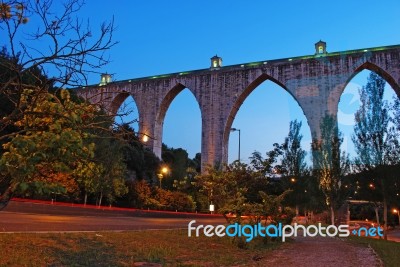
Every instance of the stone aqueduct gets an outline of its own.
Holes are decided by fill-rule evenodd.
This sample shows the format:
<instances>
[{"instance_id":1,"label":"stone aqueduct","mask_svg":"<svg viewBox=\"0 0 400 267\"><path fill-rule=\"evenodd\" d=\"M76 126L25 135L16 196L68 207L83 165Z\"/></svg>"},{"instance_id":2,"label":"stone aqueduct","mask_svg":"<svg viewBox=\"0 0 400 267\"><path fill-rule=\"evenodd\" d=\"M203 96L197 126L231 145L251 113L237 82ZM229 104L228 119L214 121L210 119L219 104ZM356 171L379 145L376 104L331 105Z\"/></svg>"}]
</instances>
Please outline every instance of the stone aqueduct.
<instances>
[{"instance_id":1,"label":"stone aqueduct","mask_svg":"<svg viewBox=\"0 0 400 267\"><path fill-rule=\"evenodd\" d=\"M140 138L152 149L157 156L161 156L163 121L168 108L173 100L183 89L188 88L194 95L199 105L202 119L201 151L202 159L202 171L207 164L226 163L228 158L228 141L233 121L241 105L248 95L259 85L266 80L270 80L279 85L292 95L303 111L310 127L313 139L318 139L320 135L320 121L326 113L336 116L340 97L349 81L359 72L366 69L376 72L386 80L400 97L400 45L362 49L340 52L326 53L326 43L321 41L315 44L316 51L313 55L241 64L221 67L221 58L216 56L211 59L211 67L205 69L112 82L104 81L99 85L77 89L78 94L93 103L101 103L110 114L115 114L122 103L129 95L133 97L138 109Z\"/></svg>"}]
</instances>

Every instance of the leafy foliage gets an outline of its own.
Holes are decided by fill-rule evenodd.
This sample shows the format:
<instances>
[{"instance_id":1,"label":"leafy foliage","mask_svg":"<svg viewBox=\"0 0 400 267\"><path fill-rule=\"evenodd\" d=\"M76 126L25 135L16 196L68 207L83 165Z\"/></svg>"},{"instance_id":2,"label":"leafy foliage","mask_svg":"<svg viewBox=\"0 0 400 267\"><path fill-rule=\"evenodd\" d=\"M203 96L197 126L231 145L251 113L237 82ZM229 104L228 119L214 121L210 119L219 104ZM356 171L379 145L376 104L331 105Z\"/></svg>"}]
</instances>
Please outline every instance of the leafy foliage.
<instances>
[{"instance_id":1,"label":"leafy foliage","mask_svg":"<svg viewBox=\"0 0 400 267\"><path fill-rule=\"evenodd\" d=\"M282 168L285 175L297 178L303 175L306 171L307 165L305 161L306 152L301 147L302 136L300 133L302 123L296 120L290 122L290 126L288 135L285 139L284 143L282 145L283 156L282 161Z\"/></svg>"},{"instance_id":2,"label":"leafy foliage","mask_svg":"<svg viewBox=\"0 0 400 267\"><path fill-rule=\"evenodd\" d=\"M115 130L115 134L119 135L124 142L121 146L120 150L121 148L123 155L123 161L126 165L127 170L130 172L130 178L135 179L141 180L143 179L149 182L153 182L156 178L157 172L160 167L160 159L149 149L144 147L137 136L133 128L128 124L122 124Z\"/></svg>"},{"instance_id":3,"label":"leafy foliage","mask_svg":"<svg viewBox=\"0 0 400 267\"><path fill-rule=\"evenodd\" d=\"M369 168L373 168L380 165L388 165L397 163L399 154L395 153L399 145L396 136L395 128L391 123L389 103L383 99L385 84L385 80L378 75L372 72L369 77L366 85L360 90L361 102L361 108L356 112L355 117L354 135L352 137L358 157L356 159L356 163L359 167L364 169Z\"/></svg>"},{"instance_id":4,"label":"leafy foliage","mask_svg":"<svg viewBox=\"0 0 400 267\"><path fill-rule=\"evenodd\" d=\"M181 148L171 148L164 144L163 143L162 150L162 158L163 162L171 171L163 181L163 186L168 189L172 190L178 186L176 185L186 180L189 183L193 181L193 177L199 172L201 166L200 159L200 154L197 154L194 159L189 159L187 151Z\"/></svg>"},{"instance_id":5,"label":"leafy foliage","mask_svg":"<svg viewBox=\"0 0 400 267\"><path fill-rule=\"evenodd\" d=\"M387 207L390 197L394 195L393 190L397 188L398 178L393 171L399 163L400 150L398 124L393 126L393 121L398 123L398 119L392 119L390 116L390 106L384 99L385 80L375 73L371 73L365 86L360 90L361 100L361 106L355 115L355 121L354 134L352 137L357 154L355 161L358 170L367 173L367 177L374 179L374 183L370 180L371 187L377 189L372 196L376 196L376 192L381 192L382 201L383 201L385 229L385 237L386 239L387 219ZM396 103L394 107L396 112Z\"/></svg>"},{"instance_id":6,"label":"leafy foliage","mask_svg":"<svg viewBox=\"0 0 400 267\"><path fill-rule=\"evenodd\" d=\"M318 178L320 187L325 197L325 204L330 208L331 214L331 224L335 224L335 219L334 212L344 199L341 189L342 180L344 176L349 170L349 162L348 157L344 152L341 156L340 150L340 146L343 141L341 134L338 129L337 123L334 117L330 115L325 115L321 122L321 140L313 142L313 152L314 168L313 173Z\"/></svg>"},{"instance_id":7,"label":"leafy foliage","mask_svg":"<svg viewBox=\"0 0 400 267\"><path fill-rule=\"evenodd\" d=\"M151 188L149 184L143 180L141 181L135 181L133 184L133 196L132 198L134 206L141 208L148 208L161 210L182 211L194 211L195 205L191 197L184 193L180 192L166 190L159 188Z\"/></svg>"},{"instance_id":8,"label":"leafy foliage","mask_svg":"<svg viewBox=\"0 0 400 267\"><path fill-rule=\"evenodd\" d=\"M228 222L243 222L243 218L247 218L246 220L251 223L255 223L260 222L262 218L268 218L269 222L281 221L283 201L290 192L290 189L278 194L271 194L261 191L263 189L259 184L268 184L266 176L260 176L260 172L252 167L237 161L232 164L227 166L224 171L213 168L209 168L205 174L197 176L197 184L206 195L208 195L210 202L214 204L219 212L225 215ZM264 162L263 166L267 165Z\"/></svg>"},{"instance_id":9,"label":"leafy foliage","mask_svg":"<svg viewBox=\"0 0 400 267\"><path fill-rule=\"evenodd\" d=\"M60 173L66 173L79 175L79 173L74 172L77 162L88 162L94 155L94 143L85 144L84 140L89 136L85 133L83 125L94 116L94 107L89 105L81 104L77 104L71 101L68 91L63 91L61 101L57 99L54 95L47 93L32 95L32 91L26 90L22 96L21 103L30 103L26 110L23 117L14 124L24 130L24 134L18 134L9 142L3 145L5 151L0 160L0 168L2 177L12 177L12 188L15 188L20 183L35 180L40 176L45 177L51 174Z\"/></svg>"},{"instance_id":10,"label":"leafy foliage","mask_svg":"<svg viewBox=\"0 0 400 267\"><path fill-rule=\"evenodd\" d=\"M7 0L0 3L0 24L5 42L4 47L0 54L0 100L2 104L0 111L0 158L0 201L5 202L18 187L18 193L37 193L46 195L50 192L67 193L82 180L98 175L101 169L100 165L93 162L95 155L95 144L88 141L88 137L94 133L88 129L102 128L101 124L93 118L99 110L96 105L89 105L75 99L71 100L71 95L67 91L54 89L54 85L61 87L86 85L87 74L96 70L108 62L105 52L116 43L112 41L113 23L103 24L98 34L87 26L76 14L83 4L80 0L68 0L61 4L62 8L56 7L52 1L21 1ZM34 32L26 32L23 25L33 19L38 29ZM51 70L51 78L43 75ZM73 178L76 184L68 183Z\"/></svg>"},{"instance_id":11,"label":"leafy foliage","mask_svg":"<svg viewBox=\"0 0 400 267\"><path fill-rule=\"evenodd\" d=\"M99 133L93 134L93 124L96 129L101 128L98 123L98 113L95 106L84 103L77 103L71 100L70 93L65 90L60 90L60 99L50 93L37 94L31 95L28 89L20 101L30 103L26 110L22 119L16 122L17 126L23 130L23 134L19 134L3 146L5 151L0 160L0 170L3 177L8 177L11 182L10 190L14 191L18 185L18 192L31 191L44 195L51 193L70 194L80 186L86 193L99 194L99 203L105 195L110 203L116 198L126 193L125 178L126 173L125 166L122 162L122 155L117 141L110 134L99 139ZM55 183L55 177L64 177Z\"/></svg>"}]
</instances>

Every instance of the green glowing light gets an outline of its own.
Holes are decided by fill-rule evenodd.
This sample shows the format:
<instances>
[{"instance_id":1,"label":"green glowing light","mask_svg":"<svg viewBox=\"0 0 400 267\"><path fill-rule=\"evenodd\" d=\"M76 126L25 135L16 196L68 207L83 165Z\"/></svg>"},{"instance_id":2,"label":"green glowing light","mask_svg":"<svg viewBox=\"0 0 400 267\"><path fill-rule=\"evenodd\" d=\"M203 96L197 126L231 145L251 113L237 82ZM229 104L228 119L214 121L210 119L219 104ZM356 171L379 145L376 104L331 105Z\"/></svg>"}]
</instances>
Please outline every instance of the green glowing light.
<instances>
[{"instance_id":1,"label":"green glowing light","mask_svg":"<svg viewBox=\"0 0 400 267\"><path fill-rule=\"evenodd\" d=\"M257 66L261 64L260 62L255 62L246 64L248 66Z\"/></svg>"},{"instance_id":2,"label":"green glowing light","mask_svg":"<svg viewBox=\"0 0 400 267\"><path fill-rule=\"evenodd\" d=\"M391 46L386 46L367 48L353 50L341 51L334 52L323 54L316 54L294 57L290 58L272 59L267 61L263 61L247 63L232 65L224 67L221 67L221 69L239 68L254 67L260 66L268 64L274 64L277 62L282 62L313 59L321 57L335 57L340 56L342 57L347 55L356 54L360 54L368 52L369 53L388 50L396 49L400 49L400 45L393 45ZM151 79L155 79L171 77L175 77L178 75L185 75L191 73L195 73L207 71L211 69L207 68L205 69L201 69L188 71L184 72L174 73L165 74L152 76L136 78L123 81L119 81L118 83L125 82L133 82Z\"/></svg>"}]
</instances>

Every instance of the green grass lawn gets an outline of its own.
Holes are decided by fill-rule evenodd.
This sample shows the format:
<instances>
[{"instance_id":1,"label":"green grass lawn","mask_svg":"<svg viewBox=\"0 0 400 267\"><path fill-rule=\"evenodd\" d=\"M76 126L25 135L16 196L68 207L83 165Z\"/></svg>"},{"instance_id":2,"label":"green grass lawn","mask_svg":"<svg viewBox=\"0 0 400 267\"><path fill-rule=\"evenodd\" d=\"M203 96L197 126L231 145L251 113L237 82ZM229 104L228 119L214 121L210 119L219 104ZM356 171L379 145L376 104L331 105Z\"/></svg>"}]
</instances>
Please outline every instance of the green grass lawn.
<instances>
[{"instance_id":1,"label":"green grass lawn","mask_svg":"<svg viewBox=\"0 0 400 267\"><path fill-rule=\"evenodd\" d=\"M260 240L253 240L247 249L240 249L233 243L231 238L187 237L187 230L170 230L165 231L119 232L41 234L0 234L0 266L131 266L136 262L147 262L160 263L166 266L227 266L256 263L253 258L258 255L267 253L272 249L284 244L277 242L271 242L266 245Z\"/></svg>"},{"instance_id":2,"label":"green grass lawn","mask_svg":"<svg viewBox=\"0 0 400 267\"><path fill-rule=\"evenodd\" d=\"M164 266L231 266L235 265L254 266L258 264L257 260L260 256L266 258L273 257L273 249L282 249L290 243L270 242L266 245L260 240L252 240L245 249L241 249L228 237L221 238L200 236L188 238L186 230L155 231L108 232L88 233L63 233L41 234L24 233L14 234L0 234L0 266L131 266L136 262L145 262L160 263ZM359 246L371 246L378 254L386 266L400 266L400 243L360 237L348 237L347 241Z\"/></svg>"},{"instance_id":3,"label":"green grass lawn","mask_svg":"<svg viewBox=\"0 0 400 267\"><path fill-rule=\"evenodd\" d=\"M370 245L376 252L382 260L385 266L390 267L396 267L400 266L400 243L391 241L388 241L370 238L362 237L357 237L353 236L348 238L349 242L354 243L361 245L366 246Z\"/></svg>"}]
</instances>

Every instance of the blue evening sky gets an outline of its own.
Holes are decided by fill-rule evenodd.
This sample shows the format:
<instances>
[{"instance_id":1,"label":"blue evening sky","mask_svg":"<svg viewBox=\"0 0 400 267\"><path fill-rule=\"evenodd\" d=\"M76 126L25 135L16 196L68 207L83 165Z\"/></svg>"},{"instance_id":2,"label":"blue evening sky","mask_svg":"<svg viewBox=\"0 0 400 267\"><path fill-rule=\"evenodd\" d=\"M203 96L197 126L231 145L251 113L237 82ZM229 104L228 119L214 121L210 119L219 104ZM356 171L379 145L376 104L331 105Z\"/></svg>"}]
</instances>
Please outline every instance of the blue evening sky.
<instances>
[{"instance_id":1,"label":"blue evening sky","mask_svg":"<svg viewBox=\"0 0 400 267\"><path fill-rule=\"evenodd\" d=\"M314 50L314 43L321 39L327 42L327 52L400 44L400 0L366 1L297 1L293 0L281 1L252 0L242 1L231 0L183 1L174 0L142 1L128 0L110 1L88 1L79 14L83 17L89 17L93 27L97 27L102 21L114 18L117 29L113 38L120 43L109 52L112 62L101 71L114 74L113 80L118 80L205 68L209 67L211 57L217 54L222 57L224 66L233 64L313 54ZM310 149L310 131L300 108L286 91L270 81L266 81L256 89L246 100L240 109L232 126L241 129L241 159L246 161L252 152L256 150L263 153L272 148L273 143L283 141L288 132L290 120L298 119L303 121L304 148ZM175 98L167 112L164 124L163 142L172 147L181 147L187 150L191 158L200 151L201 123L200 111L194 97L187 89ZM339 108L340 127L345 134L345 149L351 152L352 148L350 137L352 129L352 114L358 109L357 88L365 84L367 71L355 77L344 93ZM231 132L229 146L229 161L237 160L238 138L237 132ZM99 83L99 77L94 74L88 78L91 84Z\"/></svg>"},{"instance_id":2,"label":"blue evening sky","mask_svg":"<svg viewBox=\"0 0 400 267\"><path fill-rule=\"evenodd\" d=\"M210 67L210 57L217 54L223 58L223 65L227 65L278 58L314 54L314 43L321 39L327 42L327 51L338 51L387 45L400 44L400 35L398 31L400 24L400 1L387 1L249 1L129 1L125 0L111 5L109 1L88 1L83 14L91 17L93 24L114 15L116 27L115 40L121 42L109 53L113 62L103 71L114 74L114 79L119 80ZM309 149L311 140L310 131L300 108L290 95L280 87L268 80L261 85L245 100L232 126L241 129L241 159L246 161L254 150L264 153L271 148L273 143L283 141L288 132L290 120L298 119L303 121L304 148ZM201 148L201 117L199 108L194 98L188 90L184 90L172 103L167 113L164 124L163 142L170 146L185 148L192 158ZM343 148L352 153L353 148L350 138L352 130L353 116L359 105L357 88L365 84L368 72L364 72L354 78L344 93L339 108L340 129L344 132L345 142ZM229 162L238 158L238 132L231 132L229 146ZM90 77L92 82L97 84L99 77Z\"/></svg>"}]
</instances>

